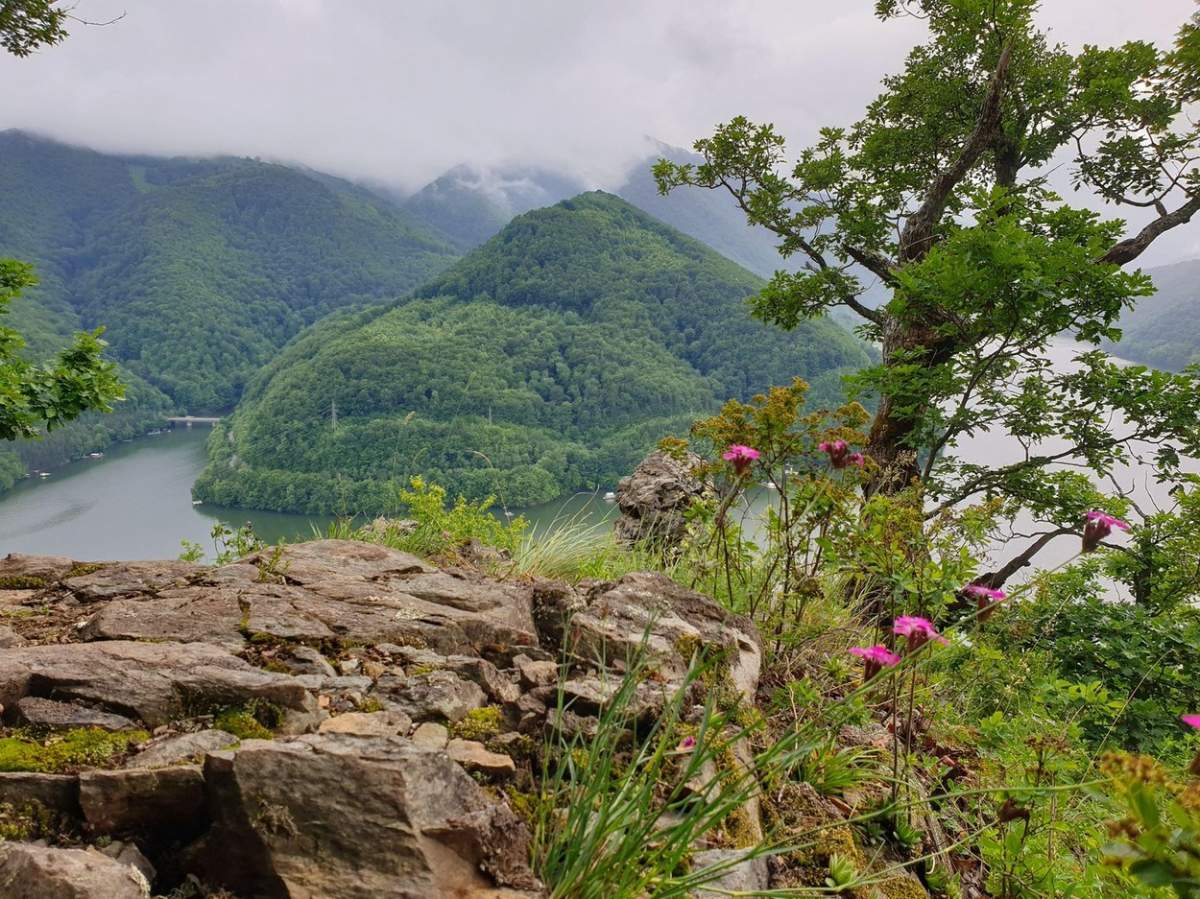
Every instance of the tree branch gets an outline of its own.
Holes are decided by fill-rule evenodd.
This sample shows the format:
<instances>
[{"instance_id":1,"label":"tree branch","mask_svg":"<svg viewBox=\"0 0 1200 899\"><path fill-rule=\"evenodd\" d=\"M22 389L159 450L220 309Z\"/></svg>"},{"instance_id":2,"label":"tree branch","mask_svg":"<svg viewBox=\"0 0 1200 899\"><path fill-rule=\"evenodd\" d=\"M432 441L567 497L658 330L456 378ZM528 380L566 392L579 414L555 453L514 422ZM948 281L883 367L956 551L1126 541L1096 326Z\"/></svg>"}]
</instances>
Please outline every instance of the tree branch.
<instances>
[{"instance_id":1,"label":"tree branch","mask_svg":"<svg viewBox=\"0 0 1200 899\"><path fill-rule=\"evenodd\" d=\"M999 589L1004 583L1021 569L1030 565L1033 558L1039 552L1054 538L1068 534L1076 533L1076 529L1069 527L1061 527L1056 530L1044 533L1023 551L1000 568L995 571L985 573L976 578L974 583L989 587L993 589Z\"/></svg>"},{"instance_id":2,"label":"tree branch","mask_svg":"<svg viewBox=\"0 0 1200 899\"><path fill-rule=\"evenodd\" d=\"M1116 244L1106 253L1098 259L1099 262L1124 265L1134 260L1144 252L1157 237L1171 229L1187 223L1200 209L1200 196L1194 196L1173 212L1163 214L1145 226L1139 233Z\"/></svg>"}]
</instances>

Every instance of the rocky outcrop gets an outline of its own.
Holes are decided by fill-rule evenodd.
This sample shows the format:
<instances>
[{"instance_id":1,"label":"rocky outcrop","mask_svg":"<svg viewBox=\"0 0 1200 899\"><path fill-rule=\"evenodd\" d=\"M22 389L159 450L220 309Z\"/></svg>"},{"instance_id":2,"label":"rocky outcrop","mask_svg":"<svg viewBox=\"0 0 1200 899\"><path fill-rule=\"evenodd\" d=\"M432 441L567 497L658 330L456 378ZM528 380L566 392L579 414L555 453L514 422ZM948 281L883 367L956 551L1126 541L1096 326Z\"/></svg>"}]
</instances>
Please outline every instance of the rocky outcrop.
<instances>
[{"instance_id":1,"label":"rocky outcrop","mask_svg":"<svg viewBox=\"0 0 1200 899\"><path fill-rule=\"evenodd\" d=\"M758 638L751 623L661 576L641 574L579 586L547 581L500 582L470 568L438 568L409 554L361 542L326 540L261 552L218 568L175 562L82 563L67 559L10 556L1 563L9 588L0 587L10 647L0 654L0 736L32 733L73 750L55 756L53 770L0 773L0 805L29 816L28 836L53 845L18 843L0 869L31 896L145 896L144 881L165 894L190 878L237 895L276 899L461 896L518 899L545 895L529 864L529 828L505 799L508 791L533 792L546 728L591 734L622 678L624 659L644 643L653 677L637 687L633 712L649 722L680 687L697 652L714 663L715 676L693 686L688 708L702 709L705 690L733 700L754 694L761 662ZM732 870L722 886L752 883L760 867ZM571 708L558 714L559 689ZM81 848L101 844L108 855Z\"/></svg>"},{"instance_id":2,"label":"rocky outcrop","mask_svg":"<svg viewBox=\"0 0 1200 899\"><path fill-rule=\"evenodd\" d=\"M705 495L704 485L693 473L702 460L694 454L687 452L681 460L659 450L646 457L630 475L620 481L616 493L616 499L620 514L615 526L618 541L627 546L646 544L668 551L680 542L686 530L685 513L692 502Z\"/></svg>"}]
</instances>

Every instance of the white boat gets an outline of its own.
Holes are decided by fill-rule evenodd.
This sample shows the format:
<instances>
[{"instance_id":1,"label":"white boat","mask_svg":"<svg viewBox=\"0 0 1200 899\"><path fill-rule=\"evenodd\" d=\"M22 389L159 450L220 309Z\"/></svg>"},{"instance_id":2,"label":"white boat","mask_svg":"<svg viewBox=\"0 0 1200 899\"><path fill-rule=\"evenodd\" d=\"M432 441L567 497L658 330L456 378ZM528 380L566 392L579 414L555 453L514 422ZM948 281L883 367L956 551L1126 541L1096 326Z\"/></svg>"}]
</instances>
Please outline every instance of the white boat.
<instances>
[{"instance_id":1,"label":"white boat","mask_svg":"<svg viewBox=\"0 0 1200 899\"><path fill-rule=\"evenodd\" d=\"M51 473L47 471L39 472L39 477L43 479L49 478L51 475Z\"/></svg>"},{"instance_id":2,"label":"white boat","mask_svg":"<svg viewBox=\"0 0 1200 899\"><path fill-rule=\"evenodd\" d=\"M202 500L196 499L191 500L193 506L198 506L202 504Z\"/></svg>"},{"instance_id":3,"label":"white boat","mask_svg":"<svg viewBox=\"0 0 1200 899\"><path fill-rule=\"evenodd\" d=\"M607 502L616 502L616 496L615 492L609 491L604 494L604 500Z\"/></svg>"},{"instance_id":4,"label":"white boat","mask_svg":"<svg viewBox=\"0 0 1200 899\"><path fill-rule=\"evenodd\" d=\"M92 459L100 459L104 457L104 452L93 452L88 454L87 453L87 458Z\"/></svg>"}]
</instances>

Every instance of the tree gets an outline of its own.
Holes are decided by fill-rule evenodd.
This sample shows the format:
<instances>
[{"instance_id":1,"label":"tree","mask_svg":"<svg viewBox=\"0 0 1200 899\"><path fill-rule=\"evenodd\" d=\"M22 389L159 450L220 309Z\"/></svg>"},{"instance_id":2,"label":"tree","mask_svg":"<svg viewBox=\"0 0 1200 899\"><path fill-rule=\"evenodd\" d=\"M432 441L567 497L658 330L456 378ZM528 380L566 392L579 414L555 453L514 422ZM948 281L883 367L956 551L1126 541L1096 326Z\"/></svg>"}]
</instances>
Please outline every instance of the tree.
<instances>
[{"instance_id":1,"label":"tree","mask_svg":"<svg viewBox=\"0 0 1200 899\"><path fill-rule=\"evenodd\" d=\"M1052 371L1044 356L1051 338L1066 334L1094 344L1120 336L1115 324L1121 311L1153 291L1148 276L1124 270L1166 231L1186 224L1200 209L1200 130L1183 111L1200 97L1200 21L1186 25L1169 51L1141 41L1071 53L1037 28L1035 0L877 0L880 19L919 14L928 23L929 41L911 51L903 72L885 79L882 92L853 126L825 128L784 175L785 142L773 127L737 117L694 145L705 161L697 166L660 160L654 171L662 193L686 185L727 190L751 222L774 231L782 254L805 257L805 271L777 274L753 302L756 316L785 328L841 305L862 318L861 332L882 346L882 363L859 374L856 384L880 397L866 450L877 466L868 490L896 493L917 483L927 498L929 515L971 498L1003 497L1011 510L1028 507L1050 528L1020 557L991 576L996 586L1027 562L1049 535L1075 529L1096 494L1083 474L1053 469L1053 464L1076 459L1101 476L1131 456L1140 440L1153 445L1161 477L1175 475L1181 454L1200 451L1200 414L1194 401L1200 373L1168 374L1118 366L1098 352L1080 354L1077 371ZM1048 186L1048 170L1069 159L1074 184L1113 205L1153 211L1153 219L1136 231L1066 202ZM1024 458L1003 468L966 464L949 455L963 436L1004 432L1024 447ZM868 279L877 279L890 290L890 300L876 309L861 300Z\"/></svg>"},{"instance_id":2,"label":"tree","mask_svg":"<svg viewBox=\"0 0 1200 899\"><path fill-rule=\"evenodd\" d=\"M43 426L51 430L88 411L111 411L110 402L123 397L124 391L115 374L115 366L102 358L104 343L100 338L102 328L90 333L79 333L71 346L61 351L53 362L34 364L20 357L24 342L19 333L10 328L0 327L0 439L35 438ZM0 260L0 314L6 313L8 305L23 288L37 284L29 265L12 260Z\"/></svg>"},{"instance_id":3,"label":"tree","mask_svg":"<svg viewBox=\"0 0 1200 899\"><path fill-rule=\"evenodd\" d=\"M35 365L19 355L26 344L18 331L0 325L0 440L36 437L43 426L49 431L89 411L111 411L110 402L124 396L124 391L115 374L115 366L102 358L104 343L100 338L103 329L77 334L72 345L61 351L54 361ZM16 56L26 56L39 46L57 43L65 37L64 23L70 12L48 0L0 0L0 45ZM0 315L6 313L9 304L22 290L37 283L31 266L15 260L0 259Z\"/></svg>"}]
</instances>

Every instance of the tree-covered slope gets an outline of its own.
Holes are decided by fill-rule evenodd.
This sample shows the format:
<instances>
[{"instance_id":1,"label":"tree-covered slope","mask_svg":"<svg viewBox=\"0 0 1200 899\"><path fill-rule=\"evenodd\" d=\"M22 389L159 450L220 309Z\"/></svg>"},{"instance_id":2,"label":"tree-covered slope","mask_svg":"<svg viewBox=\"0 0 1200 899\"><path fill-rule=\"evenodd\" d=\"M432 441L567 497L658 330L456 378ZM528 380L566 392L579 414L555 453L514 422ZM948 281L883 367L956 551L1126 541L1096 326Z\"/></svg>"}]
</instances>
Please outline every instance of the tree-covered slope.
<instances>
[{"instance_id":1,"label":"tree-covered slope","mask_svg":"<svg viewBox=\"0 0 1200 899\"><path fill-rule=\"evenodd\" d=\"M1119 323L1124 337L1111 349L1119 356L1160 369L1178 371L1191 364L1200 364L1200 259L1148 270L1157 289L1156 294L1140 301L1134 308L1123 313Z\"/></svg>"},{"instance_id":2,"label":"tree-covered slope","mask_svg":"<svg viewBox=\"0 0 1200 899\"><path fill-rule=\"evenodd\" d=\"M34 262L44 283L21 302L20 324L49 346L65 329L105 325L114 357L191 412L232 407L247 377L298 331L336 307L399 296L448 265L456 255L452 247L396 206L340 180L248 159L225 158L202 160L117 157L34 138L19 132L0 133L0 192L6 199L0 222L0 254Z\"/></svg>"},{"instance_id":3,"label":"tree-covered slope","mask_svg":"<svg viewBox=\"0 0 1200 899\"><path fill-rule=\"evenodd\" d=\"M763 284L757 277L615 197L594 192L518 217L489 242L417 292L415 300L329 317L301 335L254 378L234 416L213 436L211 463L196 486L197 496L217 503L286 510L377 513L394 509L395 485L418 473L472 497L497 492L512 506L548 501L568 491L615 483L661 435L682 431L697 414L712 410L727 396L746 396L797 375L812 379L817 400L837 400L839 372L866 364L865 350L847 333L830 322L808 322L787 335L752 321L744 300Z\"/></svg>"}]
</instances>

